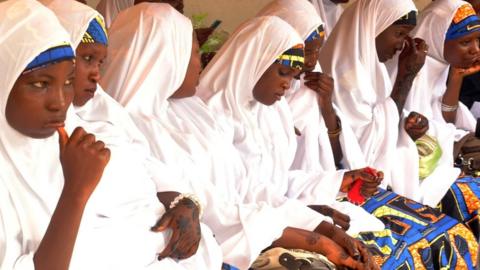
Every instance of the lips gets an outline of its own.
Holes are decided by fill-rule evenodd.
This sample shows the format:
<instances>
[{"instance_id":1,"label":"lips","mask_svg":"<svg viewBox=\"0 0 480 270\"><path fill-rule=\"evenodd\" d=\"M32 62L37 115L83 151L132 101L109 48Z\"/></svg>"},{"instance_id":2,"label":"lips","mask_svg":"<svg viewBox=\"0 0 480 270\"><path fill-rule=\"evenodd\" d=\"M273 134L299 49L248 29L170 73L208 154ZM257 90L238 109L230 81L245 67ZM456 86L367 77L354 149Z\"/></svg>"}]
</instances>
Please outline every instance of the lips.
<instances>
[{"instance_id":1,"label":"lips","mask_svg":"<svg viewBox=\"0 0 480 270\"><path fill-rule=\"evenodd\" d=\"M44 126L44 127L49 128L53 128L64 127L65 125L65 117L57 117L59 118L54 118L48 121Z\"/></svg>"}]
</instances>

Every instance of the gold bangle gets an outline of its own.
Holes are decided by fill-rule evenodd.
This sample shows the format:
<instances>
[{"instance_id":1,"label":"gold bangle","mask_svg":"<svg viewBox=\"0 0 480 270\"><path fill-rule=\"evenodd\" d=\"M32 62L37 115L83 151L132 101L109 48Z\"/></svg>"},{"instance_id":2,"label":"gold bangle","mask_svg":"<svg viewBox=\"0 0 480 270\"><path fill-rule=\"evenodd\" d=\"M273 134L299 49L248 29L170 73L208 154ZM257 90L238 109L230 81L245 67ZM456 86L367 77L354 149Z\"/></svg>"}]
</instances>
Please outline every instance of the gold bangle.
<instances>
[{"instance_id":1,"label":"gold bangle","mask_svg":"<svg viewBox=\"0 0 480 270\"><path fill-rule=\"evenodd\" d=\"M337 125L337 129L336 129L332 131L329 130L328 132L328 136L331 137L336 137L340 135L342 131L342 127L340 118L337 116L336 115Z\"/></svg>"}]
</instances>

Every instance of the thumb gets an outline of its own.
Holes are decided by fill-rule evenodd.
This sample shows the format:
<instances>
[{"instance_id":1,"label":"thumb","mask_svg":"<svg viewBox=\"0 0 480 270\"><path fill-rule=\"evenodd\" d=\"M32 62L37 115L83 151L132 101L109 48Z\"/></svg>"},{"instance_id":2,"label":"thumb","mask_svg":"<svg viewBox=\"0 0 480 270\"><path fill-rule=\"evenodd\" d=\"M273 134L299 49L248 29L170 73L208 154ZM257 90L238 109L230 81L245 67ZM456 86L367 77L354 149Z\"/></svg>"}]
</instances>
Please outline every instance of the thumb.
<instances>
[{"instance_id":1,"label":"thumb","mask_svg":"<svg viewBox=\"0 0 480 270\"><path fill-rule=\"evenodd\" d=\"M58 127L57 130L58 134L59 132L59 137L60 153L63 153L63 149L64 150L69 138L67 133L63 127Z\"/></svg>"},{"instance_id":2,"label":"thumb","mask_svg":"<svg viewBox=\"0 0 480 270\"><path fill-rule=\"evenodd\" d=\"M151 229L152 231L157 232L161 232L166 230L169 226L171 222L173 217L168 213L165 213L162 217Z\"/></svg>"}]
</instances>

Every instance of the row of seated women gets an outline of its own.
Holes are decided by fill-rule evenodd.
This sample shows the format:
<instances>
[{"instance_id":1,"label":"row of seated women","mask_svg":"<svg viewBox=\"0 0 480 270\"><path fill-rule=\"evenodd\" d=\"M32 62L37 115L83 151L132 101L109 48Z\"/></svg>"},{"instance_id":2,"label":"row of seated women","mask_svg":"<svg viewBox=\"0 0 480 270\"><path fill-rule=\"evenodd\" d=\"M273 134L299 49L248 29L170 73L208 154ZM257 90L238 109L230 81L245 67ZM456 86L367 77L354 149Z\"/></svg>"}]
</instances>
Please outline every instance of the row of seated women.
<instances>
[{"instance_id":1,"label":"row of seated women","mask_svg":"<svg viewBox=\"0 0 480 270\"><path fill-rule=\"evenodd\" d=\"M436 0L419 15L412 0L358 0L346 9L334 28L325 33L324 24L310 1L273 0L255 17L240 25L205 69L201 70L198 41L190 20L168 4L142 3L121 11L107 30L99 12L74 0L10 0L0 3L1 115L0 154L0 269L161 269L172 270L259 269L475 269L477 265L478 239L479 180L454 167L452 148L476 127L466 107L458 103L459 80L473 72L480 57L480 20L470 4L461 0Z\"/></svg>"}]
</instances>

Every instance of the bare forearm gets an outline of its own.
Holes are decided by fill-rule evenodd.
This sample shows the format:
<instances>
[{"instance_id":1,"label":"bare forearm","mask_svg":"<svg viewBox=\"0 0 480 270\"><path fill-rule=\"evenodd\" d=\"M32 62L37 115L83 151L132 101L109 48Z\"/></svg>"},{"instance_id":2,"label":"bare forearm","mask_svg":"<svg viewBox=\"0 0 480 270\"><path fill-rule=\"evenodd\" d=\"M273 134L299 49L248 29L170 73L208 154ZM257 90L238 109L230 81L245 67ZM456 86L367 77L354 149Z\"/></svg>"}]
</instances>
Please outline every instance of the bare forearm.
<instances>
[{"instance_id":1,"label":"bare forearm","mask_svg":"<svg viewBox=\"0 0 480 270\"><path fill-rule=\"evenodd\" d=\"M342 148L339 138L340 138L339 134L330 134L332 132L334 132L340 129L340 127L338 124L338 117L336 114L331 102L326 104L320 104L320 109L329 133L329 138L335 160L335 164L340 164L341 160L343 159L343 155Z\"/></svg>"},{"instance_id":2,"label":"bare forearm","mask_svg":"<svg viewBox=\"0 0 480 270\"><path fill-rule=\"evenodd\" d=\"M83 199L78 199L80 196L74 196L69 193L63 192L56 207L45 235L42 240L34 256L34 264L36 270L67 270L69 266L82 217L87 200Z\"/></svg>"},{"instance_id":3,"label":"bare forearm","mask_svg":"<svg viewBox=\"0 0 480 270\"><path fill-rule=\"evenodd\" d=\"M324 250L322 243L327 237L321 235L317 233L295 228L288 227L284 231L281 237L272 243L272 247L280 247L288 249L302 249L308 251L315 252L323 254Z\"/></svg>"},{"instance_id":4,"label":"bare forearm","mask_svg":"<svg viewBox=\"0 0 480 270\"><path fill-rule=\"evenodd\" d=\"M459 102L460 91L461 89L463 78L458 77L454 76L450 76L447 86L447 89L442 99L442 103L447 106L452 107L457 107ZM450 111L446 111L442 110L442 114L444 119L447 123L451 123L453 124L455 123L457 114L457 110Z\"/></svg>"},{"instance_id":5,"label":"bare forearm","mask_svg":"<svg viewBox=\"0 0 480 270\"><path fill-rule=\"evenodd\" d=\"M399 115L401 115L412 86L416 73L410 72L399 72L396 79L391 95L391 97L395 103L398 111Z\"/></svg>"}]
</instances>

